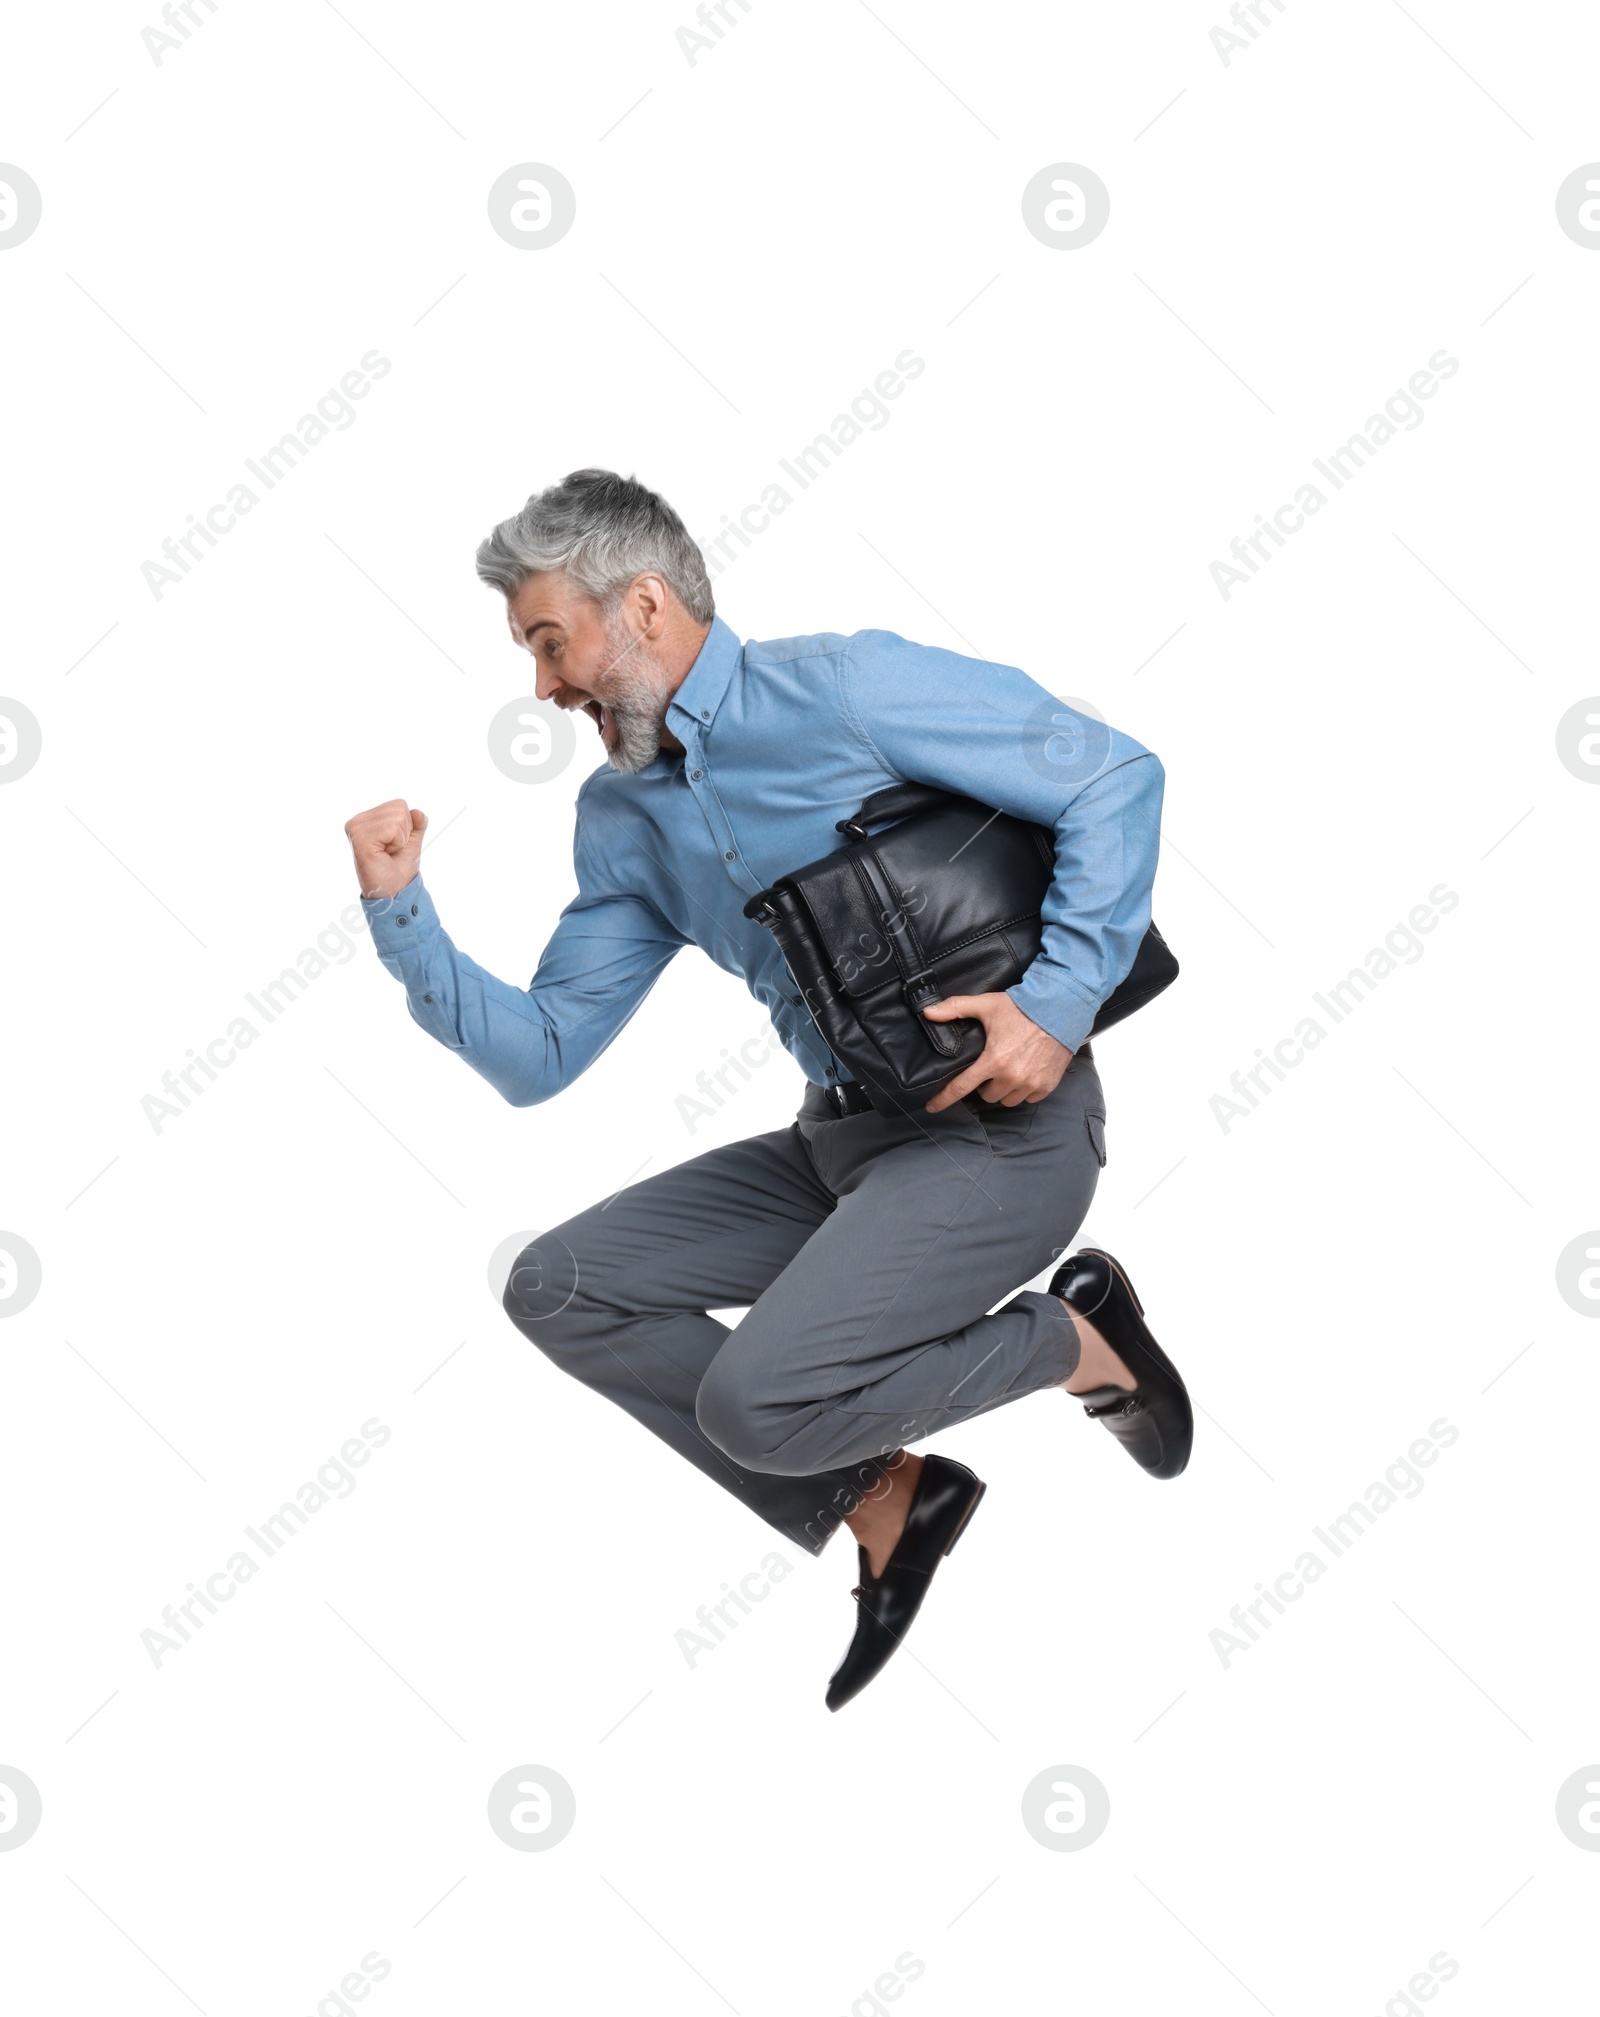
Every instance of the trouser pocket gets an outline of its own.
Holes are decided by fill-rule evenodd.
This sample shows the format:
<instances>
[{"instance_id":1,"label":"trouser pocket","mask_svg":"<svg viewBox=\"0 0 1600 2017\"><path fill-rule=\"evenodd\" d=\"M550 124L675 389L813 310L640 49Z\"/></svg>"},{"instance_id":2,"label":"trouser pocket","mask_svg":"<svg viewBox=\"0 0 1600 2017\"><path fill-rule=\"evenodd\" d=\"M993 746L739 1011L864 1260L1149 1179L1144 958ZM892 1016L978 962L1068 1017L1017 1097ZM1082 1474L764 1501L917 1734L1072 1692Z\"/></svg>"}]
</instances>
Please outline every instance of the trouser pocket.
<instances>
[{"instance_id":1,"label":"trouser pocket","mask_svg":"<svg viewBox=\"0 0 1600 2017\"><path fill-rule=\"evenodd\" d=\"M1086 1124L1091 1143L1099 1165L1103 1168L1107 1161L1107 1155L1105 1131L1105 1113L1090 1111L1085 1116Z\"/></svg>"},{"instance_id":2,"label":"trouser pocket","mask_svg":"<svg viewBox=\"0 0 1600 2017\"><path fill-rule=\"evenodd\" d=\"M967 1105L979 1122L993 1149L1019 1145L1027 1139L1033 1126L1039 1103L1024 1102L1015 1107L1007 1107L997 1102L987 1102L975 1094L968 1096Z\"/></svg>"}]
</instances>

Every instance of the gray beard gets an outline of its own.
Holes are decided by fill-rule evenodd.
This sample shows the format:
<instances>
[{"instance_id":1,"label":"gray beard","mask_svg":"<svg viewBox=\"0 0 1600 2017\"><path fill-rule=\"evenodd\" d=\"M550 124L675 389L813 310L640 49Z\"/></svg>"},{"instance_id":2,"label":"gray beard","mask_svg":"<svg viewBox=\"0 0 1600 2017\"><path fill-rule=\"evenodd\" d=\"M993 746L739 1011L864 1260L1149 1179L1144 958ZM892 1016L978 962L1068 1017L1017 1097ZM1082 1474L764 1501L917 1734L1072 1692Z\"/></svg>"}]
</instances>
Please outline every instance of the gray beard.
<instances>
[{"instance_id":1,"label":"gray beard","mask_svg":"<svg viewBox=\"0 0 1600 2017\"><path fill-rule=\"evenodd\" d=\"M617 746L606 751L611 768L629 774L642 770L661 753L661 737L672 692L648 644L633 638L619 616L606 622L605 628L610 665L595 690L611 714L617 733Z\"/></svg>"}]
</instances>

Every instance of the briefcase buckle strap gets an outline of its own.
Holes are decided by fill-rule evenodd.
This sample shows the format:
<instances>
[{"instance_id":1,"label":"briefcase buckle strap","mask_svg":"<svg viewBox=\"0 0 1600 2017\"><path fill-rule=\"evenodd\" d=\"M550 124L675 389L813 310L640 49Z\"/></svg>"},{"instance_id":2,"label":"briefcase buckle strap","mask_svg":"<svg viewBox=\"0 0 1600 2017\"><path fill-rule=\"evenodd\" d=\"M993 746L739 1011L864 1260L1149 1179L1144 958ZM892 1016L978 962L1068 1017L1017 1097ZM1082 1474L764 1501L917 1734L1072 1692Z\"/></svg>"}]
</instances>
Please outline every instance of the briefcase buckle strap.
<instances>
[{"instance_id":1,"label":"briefcase buckle strap","mask_svg":"<svg viewBox=\"0 0 1600 2017\"><path fill-rule=\"evenodd\" d=\"M940 1021L929 1021L923 1011L946 996L947 990L931 969L923 968L915 972L902 982L902 993L920 1028L937 1054L952 1060L956 1059L962 1048L962 1042L955 1027Z\"/></svg>"}]
</instances>

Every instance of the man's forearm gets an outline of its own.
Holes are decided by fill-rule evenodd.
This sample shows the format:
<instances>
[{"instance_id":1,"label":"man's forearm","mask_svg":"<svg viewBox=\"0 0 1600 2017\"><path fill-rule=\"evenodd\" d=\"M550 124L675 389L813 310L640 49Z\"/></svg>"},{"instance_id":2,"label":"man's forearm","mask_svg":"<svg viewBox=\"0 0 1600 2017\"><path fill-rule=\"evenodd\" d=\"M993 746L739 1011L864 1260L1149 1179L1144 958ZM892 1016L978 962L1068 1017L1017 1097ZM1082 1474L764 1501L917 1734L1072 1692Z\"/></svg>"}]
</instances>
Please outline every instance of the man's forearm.
<instances>
[{"instance_id":1,"label":"man's forearm","mask_svg":"<svg viewBox=\"0 0 1600 2017\"><path fill-rule=\"evenodd\" d=\"M404 987L413 1022L470 1066L514 1107L529 1107L560 1092L564 1082L549 1030L530 993L497 979L456 947L442 924L419 874L396 896L360 900L380 961Z\"/></svg>"},{"instance_id":2,"label":"man's forearm","mask_svg":"<svg viewBox=\"0 0 1600 2017\"><path fill-rule=\"evenodd\" d=\"M361 900L381 963L405 987L410 1015L419 1027L477 1071L512 1105L529 1107L553 1096L567 1082L550 1023L531 993L500 980L455 947L439 918L419 874L395 896Z\"/></svg>"},{"instance_id":3,"label":"man's forearm","mask_svg":"<svg viewBox=\"0 0 1600 2017\"><path fill-rule=\"evenodd\" d=\"M513 1106L531 1106L553 1097L592 1064L624 1027L683 941L647 904L631 898L578 896L564 908L527 989L517 988L495 977L454 945L443 927L419 875L392 897L362 900L385 969L405 985L412 1019L488 1081Z\"/></svg>"},{"instance_id":4,"label":"man's forearm","mask_svg":"<svg viewBox=\"0 0 1600 2017\"><path fill-rule=\"evenodd\" d=\"M1044 931L1042 951L1008 994L1025 1015L1072 1051L1082 1046L1100 1006L1129 973L1150 921L1152 888L1158 855L1164 772L1156 757L1145 752L1109 771L1078 794L1057 825L1057 871L1042 907Z\"/></svg>"}]
</instances>

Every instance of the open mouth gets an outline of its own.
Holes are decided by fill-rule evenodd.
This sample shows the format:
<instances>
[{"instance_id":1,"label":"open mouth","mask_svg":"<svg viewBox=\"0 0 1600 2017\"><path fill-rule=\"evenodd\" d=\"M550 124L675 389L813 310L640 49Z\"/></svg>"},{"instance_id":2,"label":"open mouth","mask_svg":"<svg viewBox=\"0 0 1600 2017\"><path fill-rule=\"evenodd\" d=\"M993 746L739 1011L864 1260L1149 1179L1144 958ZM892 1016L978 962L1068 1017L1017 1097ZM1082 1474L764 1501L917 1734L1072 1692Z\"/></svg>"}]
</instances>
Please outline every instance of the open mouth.
<instances>
[{"instance_id":1,"label":"open mouth","mask_svg":"<svg viewBox=\"0 0 1600 2017\"><path fill-rule=\"evenodd\" d=\"M598 700L590 699L583 703L583 709L595 722L603 741L606 739L607 728L611 725L612 719L608 708Z\"/></svg>"}]
</instances>

